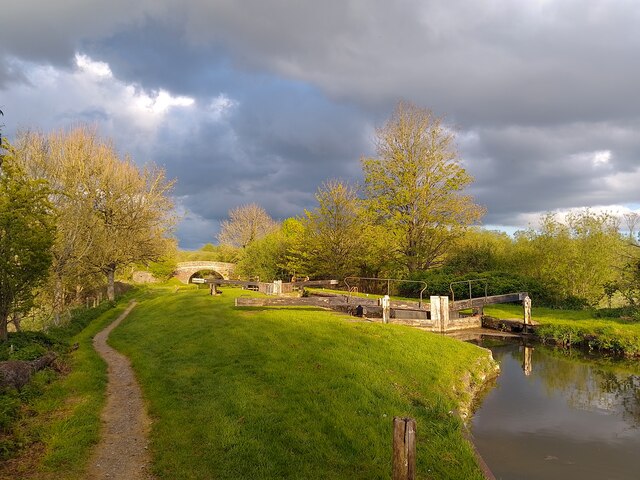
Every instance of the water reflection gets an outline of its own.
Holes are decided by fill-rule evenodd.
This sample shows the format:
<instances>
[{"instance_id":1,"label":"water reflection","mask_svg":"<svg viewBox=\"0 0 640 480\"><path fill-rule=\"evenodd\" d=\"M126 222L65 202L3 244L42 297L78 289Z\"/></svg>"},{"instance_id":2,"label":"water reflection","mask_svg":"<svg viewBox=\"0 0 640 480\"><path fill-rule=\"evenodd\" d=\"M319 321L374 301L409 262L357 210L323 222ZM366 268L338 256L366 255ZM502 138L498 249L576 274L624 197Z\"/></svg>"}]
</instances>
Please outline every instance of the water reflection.
<instances>
[{"instance_id":1,"label":"water reflection","mask_svg":"<svg viewBox=\"0 0 640 480\"><path fill-rule=\"evenodd\" d=\"M532 371L532 359L533 347L524 345L523 348L523 353L522 368L526 376L530 375Z\"/></svg>"},{"instance_id":2,"label":"water reflection","mask_svg":"<svg viewBox=\"0 0 640 480\"><path fill-rule=\"evenodd\" d=\"M471 423L476 443L481 453L498 478L509 479L552 479L557 478L604 479L640 479L640 370L637 365L539 346L503 345L491 346L495 358L501 363L501 374L494 389L489 393Z\"/></svg>"}]
</instances>

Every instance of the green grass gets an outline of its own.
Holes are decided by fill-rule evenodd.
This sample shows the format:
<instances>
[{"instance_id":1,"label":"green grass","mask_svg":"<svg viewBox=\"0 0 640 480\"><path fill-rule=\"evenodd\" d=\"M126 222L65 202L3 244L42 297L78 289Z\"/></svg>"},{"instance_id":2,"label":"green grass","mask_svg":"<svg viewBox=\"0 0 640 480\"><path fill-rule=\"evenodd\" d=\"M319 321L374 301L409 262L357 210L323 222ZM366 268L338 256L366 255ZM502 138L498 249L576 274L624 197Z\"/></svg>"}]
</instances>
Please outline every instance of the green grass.
<instances>
[{"instance_id":1,"label":"green grass","mask_svg":"<svg viewBox=\"0 0 640 480\"><path fill-rule=\"evenodd\" d=\"M557 343L567 346L578 345L586 347L590 349L606 351L631 357L640 355L640 322L632 320L616 318L596 318L591 310L560 310L538 307L533 307L532 312L532 319L541 325L535 331L542 341ZM515 318L522 318L522 307L518 305L505 304L485 307L485 314L491 316L504 319Z\"/></svg>"},{"instance_id":2,"label":"green grass","mask_svg":"<svg viewBox=\"0 0 640 480\"><path fill-rule=\"evenodd\" d=\"M80 312L72 324L54 330L48 338L55 338L54 345L78 343L78 349L61 358L70 373L62 377L48 369L37 373L30 384L18 393L13 390L5 393L4 398L19 399L21 416L15 419L9 436L13 449L5 452L9 456L20 455L11 462L10 473L0 466L0 478L59 479L81 479L92 449L99 439L100 413L105 401L106 375L106 365L92 347L92 337L117 317L126 308L126 299L113 308L106 304L95 310Z\"/></svg>"},{"instance_id":3,"label":"green grass","mask_svg":"<svg viewBox=\"0 0 640 480\"><path fill-rule=\"evenodd\" d=\"M390 478L392 426L393 416L412 416L418 420L418 477L438 479L482 479L471 450L461 435L461 422L452 411L470 401L468 382L481 383L480 376L492 369L486 352L474 346L403 326L362 323L323 310L306 308L233 308L233 297L243 291L225 288L222 296L210 297L205 290L157 290L155 297L142 301L109 339L114 346L132 359L153 419L151 438L155 474L161 479L267 479L271 478L328 479L359 479Z\"/></svg>"}]
</instances>

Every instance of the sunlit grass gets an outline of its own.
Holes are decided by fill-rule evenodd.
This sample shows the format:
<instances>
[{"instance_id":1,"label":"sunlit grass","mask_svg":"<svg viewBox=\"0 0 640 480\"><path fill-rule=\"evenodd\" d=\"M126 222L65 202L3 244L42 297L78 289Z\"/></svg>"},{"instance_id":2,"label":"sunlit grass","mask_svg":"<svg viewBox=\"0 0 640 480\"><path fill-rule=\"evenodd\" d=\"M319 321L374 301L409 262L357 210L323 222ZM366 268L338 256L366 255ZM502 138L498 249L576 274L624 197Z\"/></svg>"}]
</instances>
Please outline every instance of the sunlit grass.
<instances>
[{"instance_id":1,"label":"sunlit grass","mask_svg":"<svg viewBox=\"0 0 640 480\"><path fill-rule=\"evenodd\" d=\"M541 325L535 330L543 341L551 341L566 345L581 345L593 349L609 351L629 356L640 356L640 322L628 319L604 318L596 318L591 310L559 310L540 307L533 307L532 312L532 319ZM493 305L485 308L485 314L501 319L522 318L522 307L518 305L505 304L501 305Z\"/></svg>"},{"instance_id":2,"label":"sunlit grass","mask_svg":"<svg viewBox=\"0 0 640 480\"><path fill-rule=\"evenodd\" d=\"M463 378L470 369L475 373L489 368L486 353L472 345L401 326L363 323L324 310L304 308L233 308L233 297L243 291L226 289L221 297L210 297L204 290L158 292L157 297L141 302L111 337L114 346L129 356L138 375L154 422L151 441L156 475L164 479L298 478L303 479L390 478L392 417L396 415L416 417L418 425L418 478L457 479L482 479L468 444L462 438L460 420L451 412L469 398Z\"/></svg>"}]
</instances>

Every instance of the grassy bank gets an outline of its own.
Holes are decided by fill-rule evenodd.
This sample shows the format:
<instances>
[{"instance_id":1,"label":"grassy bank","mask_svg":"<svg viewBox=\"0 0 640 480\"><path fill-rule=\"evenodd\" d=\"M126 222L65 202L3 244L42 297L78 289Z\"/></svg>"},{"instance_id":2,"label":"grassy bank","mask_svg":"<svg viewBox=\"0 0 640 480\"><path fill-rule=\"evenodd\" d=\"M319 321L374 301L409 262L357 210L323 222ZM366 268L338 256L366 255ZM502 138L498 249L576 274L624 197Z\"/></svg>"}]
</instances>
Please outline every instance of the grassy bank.
<instances>
[{"instance_id":1,"label":"grassy bank","mask_svg":"<svg viewBox=\"0 0 640 480\"><path fill-rule=\"evenodd\" d=\"M492 367L485 352L477 347L401 326L363 323L322 310L282 308L233 308L233 298L239 290L226 289L221 297L210 297L205 290L175 291L169 288L140 303L111 337L111 344L132 358L154 421L151 440L155 472L160 479L306 478L311 479L390 478L392 418L397 415L416 417L418 428L418 478L449 479L482 479L469 445L461 437L461 422L453 412L462 403L469 402L469 383L478 382Z\"/></svg>"},{"instance_id":2,"label":"grassy bank","mask_svg":"<svg viewBox=\"0 0 640 480\"><path fill-rule=\"evenodd\" d=\"M575 345L597 350L601 350L631 357L640 356L640 322L631 319L611 318L597 318L591 310L562 310L534 307L532 311L532 319L540 324L536 329L536 333L543 342L551 342L567 346ZM522 307L518 305L496 305L485 308L485 314L498 318L522 318Z\"/></svg>"},{"instance_id":3,"label":"grassy bank","mask_svg":"<svg viewBox=\"0 0 640 480\"><path fill-rule=\"evenodd\" d=\"M39 356L42 350L56 349L61 356L58 363L64 374L48 369L37 373L31 382L19 392L12 390L0 395L2 421L0 479L77 479L82 477L91 449L98 439L100 422L100 412L103 405L106 382L106 365L93 349L91 342L93 336L117 317L127 306L122 302L114 307L106 303L95 309L76 312L69 325L51 330L49 334L29 333L12 335L4 348L13 343L15 352L10 357L26 359ZM69 353L69 345L78 343L78 348Z\"/></svg>"}]
</instances>

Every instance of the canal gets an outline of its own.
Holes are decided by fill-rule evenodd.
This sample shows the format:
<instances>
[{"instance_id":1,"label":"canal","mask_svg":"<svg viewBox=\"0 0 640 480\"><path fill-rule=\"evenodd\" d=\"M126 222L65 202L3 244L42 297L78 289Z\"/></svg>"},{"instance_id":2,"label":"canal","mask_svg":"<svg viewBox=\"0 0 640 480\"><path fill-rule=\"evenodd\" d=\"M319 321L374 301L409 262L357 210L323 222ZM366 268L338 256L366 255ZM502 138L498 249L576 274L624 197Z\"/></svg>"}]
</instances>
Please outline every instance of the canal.
<instances>
[{"instance_id":1,"label":"canal","mask_svg":"<svg viewBox=\"0 0 640 480\"><path fill-rule=\"evenodd\" d=\"M505 480L554 479L640 480L640 367L637 362L620 361L576 351L569 351L542 346L525 347L514 343L481 344L490 349L501 367L501 373L473 417L471 426L475 444L497 479Z\"/></svg>"}]
</instances>

